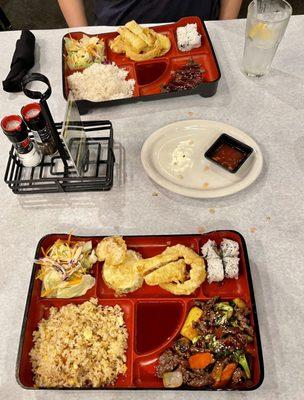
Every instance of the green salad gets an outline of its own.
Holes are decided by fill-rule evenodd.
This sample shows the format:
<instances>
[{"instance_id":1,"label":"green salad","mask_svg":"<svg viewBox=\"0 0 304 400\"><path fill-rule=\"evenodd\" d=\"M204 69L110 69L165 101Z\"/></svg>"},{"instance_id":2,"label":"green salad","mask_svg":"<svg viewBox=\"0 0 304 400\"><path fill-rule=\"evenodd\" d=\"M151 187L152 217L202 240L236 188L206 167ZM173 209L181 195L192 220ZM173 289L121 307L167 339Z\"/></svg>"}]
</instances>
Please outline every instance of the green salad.
<instances>
[{"instance_id":1,"label":"green salad","mask_svg":"<svg viewBox=\"0 0 304 400\"><path fill-rule=\"evenodd\" d=\"M41 297L64 298L70 298L84 295L89 289L95 285L95 279L90 273L91 268L96 263L97 258L93 249L91 241L85 242L72 242L69 236L68 240L64 240L58 239L47 251L43 251L44 256L35 262L41 266L36 277L42 281Z\"/></svg>"},{"instance_id":2,"label":"green salad","mask_svg":"<svg viewBox=\"0 0 304 400\"><path fill-rule=\"evenodd\" d=\"M67 52L66 60L68 67L72 70L79 69L83 69L88 67L94 63L101 63L105 61L105 47L104 40L96 36L91 37L84 35L80 40L73 39L72 37L65 37L65 48Z\"/></svg>"}]
</instances>

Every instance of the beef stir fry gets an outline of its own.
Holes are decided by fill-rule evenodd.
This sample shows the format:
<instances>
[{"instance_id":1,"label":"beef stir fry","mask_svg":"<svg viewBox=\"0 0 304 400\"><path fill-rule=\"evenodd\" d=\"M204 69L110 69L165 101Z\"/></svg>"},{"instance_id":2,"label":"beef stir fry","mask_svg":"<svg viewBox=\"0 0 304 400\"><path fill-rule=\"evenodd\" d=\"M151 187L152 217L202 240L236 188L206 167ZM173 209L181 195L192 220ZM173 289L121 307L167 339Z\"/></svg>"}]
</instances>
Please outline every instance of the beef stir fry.
<instances>
[{"instance_id":1,"label":"beef stir fry","mask_svg":"<svg viewBox=\"0 0 304 400\"><path fill-rule=\"evenodd\" d=\"M164 387L175 388L184 384L191 387L202 387L223 388L227 386L232 387L248 387L251 383L250 355L248 345L253 341L254 333L253 328L250 324L250 312L243 300L237 298L229 302L222 302L217 296L206 302L197 301L191 309L181 330L181 336L173 345L171 349L167 349L160 357L156 370L157 376L163 379Z\"/></svg>"}]
</instances>

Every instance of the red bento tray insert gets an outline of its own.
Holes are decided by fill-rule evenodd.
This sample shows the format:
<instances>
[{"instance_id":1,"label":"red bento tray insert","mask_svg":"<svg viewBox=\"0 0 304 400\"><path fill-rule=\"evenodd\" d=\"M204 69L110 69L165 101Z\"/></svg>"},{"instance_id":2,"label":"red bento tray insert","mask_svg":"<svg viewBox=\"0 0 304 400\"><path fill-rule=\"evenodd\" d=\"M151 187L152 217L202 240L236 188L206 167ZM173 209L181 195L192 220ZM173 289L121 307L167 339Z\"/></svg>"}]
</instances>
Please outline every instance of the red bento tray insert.
<instances>
[{"instance_id":1,"label":"red bento tray insert","mask_svg":"<svg viewBox=\"0 0 304 400\"><path fill-rule=\"evenodd\" d=\"M84 32L70 32L63 37L69 37L77 40L81 39L84 34L90 37L97 36L105 40L105 54L107 61L114 62L120 67L125 69L129 72L128 79L135 79L135 85L133 98L143 96L154 95L162 93L162 87L169 82L171 73L184 65L191 59L198 63L204 71L204 80L206 83L215 82L220 78L220 72L207 31L200 18L195 16L182 18L176 23L165 25L152 27L156 32L164 34L170 38L171 44L171 48L169 52L163 56L152 59L147 61L135 62L124 55L114 53L110 48L109 41L117 36L118 32L105 33L101 34L88 34ZM177 46L176 29L181 26L184 26L189 23L196 23L199 34L200 32L202 45L198 48L185 52L180 51ZM67 53L63 42L63 83L64 97L67 98L69 91L67 77L77 71L69 69L65 60Z\"/></svg>"},{"instance_id":2,"label":"red bento tray insert","mask_svg":"<svg viewBox=\"0 0 304 400\"><path fill-rule=\"evenodd\" d=\"M116 383L111 389L150 389L163 388L162 380L156 377L155 370L158 358L165 349L169 347L178 335L188 312L196 299L205 300L217 295L224 300L231 300L235 297L240 297L245 300L251 311L251 322L255 329L255 338L252 350L252 369L253 373L252 386L240 390L254 390L263 382L263 363L258 324L248 259L245 241L240 234L234 231L216 231L201 235L136 236L124 237L128 247L141 253L144 258L153 256L160 253L168 246L182 244L193 248L199 254L201 246L209 239L215 240L218 246L224 237L237 241L240 247L240 272L238 280L226 279L220 284L204 282L192 295L178 297L155 286L149 286L145 284L138 290L123 297L116 297L113 291L106 286L101 275L102 263L96 263L93 267L93 274L96 278L96 285L82 297L70 299L54 299L40 298L41 282L34 277L40 266L34 264L30 285L20 341L19 351L17 363L17 381L23 388L34 389L29 352L32 346L32 334L41 319L48 317L50 307L54 306L59 307L70 303L79 304L88 300L92 297L98 298L99 304L106 305L119 304L123 310L125 321L129 334L127 356L127 374L119 377ZM41 239L37 247L36 258L42 255L42 248L46 249L59 238L66 239L69 235L59 234L50 234ZM94 248L103 237L78 237L72 236L72 240L92 240ZM179 390L196 390L188 387L183 387ZM197 389L201 390L215 390L213 389Z\"/></svg>"}]
</instances>

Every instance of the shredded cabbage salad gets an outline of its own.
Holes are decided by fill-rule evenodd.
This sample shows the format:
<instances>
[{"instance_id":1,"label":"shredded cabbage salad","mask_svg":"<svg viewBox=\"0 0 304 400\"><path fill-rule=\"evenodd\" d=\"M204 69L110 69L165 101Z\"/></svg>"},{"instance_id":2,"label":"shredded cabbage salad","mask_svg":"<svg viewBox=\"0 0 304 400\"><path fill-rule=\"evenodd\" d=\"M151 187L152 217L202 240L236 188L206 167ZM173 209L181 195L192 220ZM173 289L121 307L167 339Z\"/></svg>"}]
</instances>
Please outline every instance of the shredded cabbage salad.
<instances>
[{"instance_id":1,"label":"shredded cabbage salad","mask_svg":"<svg viewBox=\"0 0 304 400\"><path fill-rule=\"evenodd\" d=\"M78 69L86 68L95 63L101 63L105 61L105 46L104 41L96 36L90 37L84 35L80 40L78 40L71 38L64 38L65 42L65 46L67 53L66 59L68 67L73 70Z\"/></svg>"},{"instance_id":2,"label":"shredded cabbage salad","mask_svg":"<svg viewBox=\"0 0 304 400\"><path fill-rule=\"evenodd\" d=\"M91 241L85 242L72 242L69 236L68 240L63 240L59 239L45 252L43 257L36 261L41 267L36 277L42 281L41 297L64 298L70 298L84 295L95 283L95 279L89 272L97 260Z\"/></svg>"}]
</instances>

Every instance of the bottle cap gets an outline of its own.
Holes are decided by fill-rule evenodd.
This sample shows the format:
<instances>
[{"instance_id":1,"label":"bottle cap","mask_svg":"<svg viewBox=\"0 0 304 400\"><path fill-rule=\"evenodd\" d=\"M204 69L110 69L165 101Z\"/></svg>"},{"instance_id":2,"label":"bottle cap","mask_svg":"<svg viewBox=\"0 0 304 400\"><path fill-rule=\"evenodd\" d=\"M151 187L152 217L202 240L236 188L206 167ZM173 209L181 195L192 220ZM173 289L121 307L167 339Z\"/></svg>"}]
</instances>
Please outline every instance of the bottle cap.
<instances>
[{"instance_id":1,"label":"bottle cap","mask_svg":"<svg viewBox=\"0 0 304 400\"><path fill-rule=\"evenodd\" d=\"M5 117L4 117L1 122L1 127L6 136L8 137L11 142L15 143L20 142L24 140L28 137L28 134L26 126L22 119L19 115L10 115Z\"/></svg>"}]
</instances>

